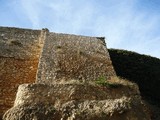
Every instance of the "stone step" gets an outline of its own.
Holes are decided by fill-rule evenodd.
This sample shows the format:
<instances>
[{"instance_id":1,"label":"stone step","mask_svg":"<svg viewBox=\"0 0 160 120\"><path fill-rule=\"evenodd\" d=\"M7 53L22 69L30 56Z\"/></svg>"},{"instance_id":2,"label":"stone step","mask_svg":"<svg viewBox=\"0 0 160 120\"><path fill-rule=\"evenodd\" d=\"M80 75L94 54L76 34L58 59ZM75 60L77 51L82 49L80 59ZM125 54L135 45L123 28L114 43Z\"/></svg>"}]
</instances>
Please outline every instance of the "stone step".
<instances>
[{"instance_id":1,"label":"stone step","mask_svg":"<svg viewBox=\"0 0 160 120\"><path fill-rule=\"evenodd\" d=\"M139 91L138 91L127 86L121 86L117 88L107 88L96 85L88 84L54 84L50 85L44 84L24 84L19 86L14 106L21 104L41 103L48 103L57 104L57 102L60 102L60 104L64 103L68 101L75 100L99 100L112 99L121 98L122 96L126 96L139 95Z\"/></svg>"}]
</instances>

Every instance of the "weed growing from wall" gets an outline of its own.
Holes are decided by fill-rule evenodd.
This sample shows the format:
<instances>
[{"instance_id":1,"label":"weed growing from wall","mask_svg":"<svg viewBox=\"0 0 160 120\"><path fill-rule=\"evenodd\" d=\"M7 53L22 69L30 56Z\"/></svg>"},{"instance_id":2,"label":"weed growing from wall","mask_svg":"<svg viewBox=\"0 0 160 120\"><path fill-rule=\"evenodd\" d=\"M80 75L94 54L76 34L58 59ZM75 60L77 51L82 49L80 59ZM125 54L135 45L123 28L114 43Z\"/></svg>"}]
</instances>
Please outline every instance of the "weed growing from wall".
<instances>
[{"instance_id":1,"label":"weed growing from wall","mask_svg":"<svg viewBox=\"0 0 160 120\"><path fill-rule=\"evenodd\" d=\"M118 83L113 83L112 81L112 83L108 81L108 79L106 77L102 76L98 78L95 82L96 84L101 86L106 87L117 88L121 86L122 86L122 85Z\"/></svg>"}]
</instances>

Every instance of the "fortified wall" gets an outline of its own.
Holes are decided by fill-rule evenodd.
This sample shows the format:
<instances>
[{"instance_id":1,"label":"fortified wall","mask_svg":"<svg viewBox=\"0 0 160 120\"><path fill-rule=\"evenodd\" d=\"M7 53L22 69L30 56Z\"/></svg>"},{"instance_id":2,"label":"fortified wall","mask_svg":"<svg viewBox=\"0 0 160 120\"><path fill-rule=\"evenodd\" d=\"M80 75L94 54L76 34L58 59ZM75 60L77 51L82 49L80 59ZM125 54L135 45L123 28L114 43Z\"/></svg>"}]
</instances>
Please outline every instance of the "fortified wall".
<instances>
[{"instance_id":1,"label":"fortified wall","mask_svg":"<svg viewBox=\"0 0 160 120\"><path fill-rule=\"evenodd\" d=\"M35 81L38 83L45 83L50 84L58 82L69 79L82 80L94 80L98 77L103 75L104 76L111 76L115 74L109 56L108 52L105 45L104 38L89 37L64 34L51 33L45 29L39 30L24 29L18 28L4 27L0 27L0 90L1 88L0 97L0 117L8 109L12 107L14 102L18 86L24 83L34 83ZM43 57L39 59L41 52ZM88 69L84 69L85 66ZM38 62L39 64L39 70L38 67ZM36 74L38 69L38 74ZM37 80L35 79L37 75Z\"/></svg>"},{"instance_id":2,"label":"fortified wall","mask_svg":"<svg viewBox=\"0 0 160 120\"><path fill-rule=\"evenodd\" d=\"M0 96L0 116L8 109L12 107L14 102L18 86L21 84L26 83L32 83L34 82L36 78L36 74L39 60L40 52L42 48L44 42L44 38L45 32L42 30L21 29L18 28L0 27L0 91L1 89Z\"/></svg>"},{"instance_id":3,"label":"fortified wall","mask_svg":"<svg viewBox=\"0 0 160 120\"><path fill-rule=\"evenodd\" d=\"M1 101L1 115L5 112L3 116L3 120L103 120L107 119L116 120L126 120L130 119L141 120L150 120L142 103L138 88L135 84L123 81L119 82L112 81L112 78L116 76L105 42L104 38L100 37L90 37L67 34L62 34L49 32L47 29L38 30L34 30L0 27L0 76L1 92L2 96ZM17 91L16 98L15 96L16 90ZM97 84L97 79L100 82Z\"/></svg>"},{"instance_id":4,"label":"fortified wall","mask_svg":"<svg viewBox=\"0 0 160 120\"><path fill-rule=\"evenodd\" d=\"M105 44L104 38L98 37L90 37L73 35L65 34L52 33L48 33L46 38L41 56L39 63L39 68L38 70L36 82L39 83L53 84L58 83L62 81L67 81L73 79L73 80L84 81L93 81L102 76L106 78L111 77L109 76L114 76L115 74L109 55L108 51Z\"/></svg>"}]
</instances>

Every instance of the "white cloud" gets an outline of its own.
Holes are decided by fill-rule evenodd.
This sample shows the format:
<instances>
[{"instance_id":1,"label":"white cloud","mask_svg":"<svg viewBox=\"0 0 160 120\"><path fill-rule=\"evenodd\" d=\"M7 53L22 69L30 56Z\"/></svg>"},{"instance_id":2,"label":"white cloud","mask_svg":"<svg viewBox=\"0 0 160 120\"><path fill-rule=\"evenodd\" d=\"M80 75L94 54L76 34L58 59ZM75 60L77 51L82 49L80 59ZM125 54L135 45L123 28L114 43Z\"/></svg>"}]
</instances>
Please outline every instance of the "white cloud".
<instances>
[{"instance_id":1,"label":"white cloud","mask_svg":"<svg viewBox=\"0 0 160 120\"><path fill-rule=\"evenodd\" d=\"M28 17L29 19L32 24L33 28L39 28L40 27L40 23L41 19L40 14L42 10L40 9L43 9L41 5L42 4L39 4L38 0L21 0L21 4L19 4L23 6L20 6L24 9L23 10Z\"/></svg>"}]
</instances>

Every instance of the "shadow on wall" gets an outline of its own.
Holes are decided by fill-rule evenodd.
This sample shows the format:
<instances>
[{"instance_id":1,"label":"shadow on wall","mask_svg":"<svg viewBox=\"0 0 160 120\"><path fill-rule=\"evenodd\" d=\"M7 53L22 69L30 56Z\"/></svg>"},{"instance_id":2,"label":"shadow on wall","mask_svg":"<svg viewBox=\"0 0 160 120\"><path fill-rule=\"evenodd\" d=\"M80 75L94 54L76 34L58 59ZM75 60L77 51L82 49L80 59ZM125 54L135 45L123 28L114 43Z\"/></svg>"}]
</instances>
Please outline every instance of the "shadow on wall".
<instances>
[{"instance_id":1,"label":"shadow on wall","mask_svg":"<svg viewBox=\"0 0 160 120\"><path fill-rule=\"evenodd\" d=\"M40 52L42 47L41 40L42 35L41 30L22 29L20 28L0 27L0 87L1 91L0 96L0 119L5 111L13 106L18 86L21 84L26 83L31 83L35 82L37 69L38 65Z\"/></svg>"}]
</instances>

